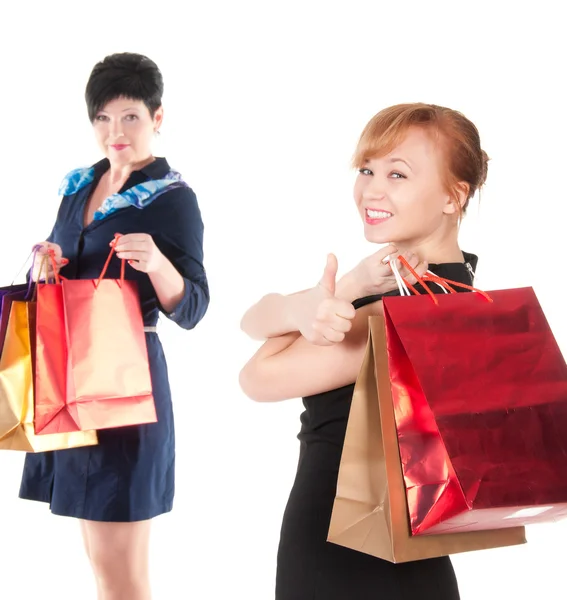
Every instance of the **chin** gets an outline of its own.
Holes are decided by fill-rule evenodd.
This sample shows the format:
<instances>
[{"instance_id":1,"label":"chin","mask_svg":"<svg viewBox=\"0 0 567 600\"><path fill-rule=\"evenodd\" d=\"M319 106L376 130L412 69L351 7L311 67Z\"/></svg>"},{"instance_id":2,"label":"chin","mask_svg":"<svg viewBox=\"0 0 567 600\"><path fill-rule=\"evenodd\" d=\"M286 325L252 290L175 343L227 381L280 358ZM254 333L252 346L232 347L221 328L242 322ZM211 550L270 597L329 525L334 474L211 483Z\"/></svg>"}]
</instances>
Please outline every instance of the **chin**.
<instances>
[{"instance_id":1,"label":"chin","mask_svg":"<svg viewBox=\"0 0 567 600\"><path fill-rule=\"evenodd\" d=\"M128 165L134 163L136 161L131 152L129 150L125 151L117 152L111 151L106 155L109 160L115 165Z\"/></svg>"},{"instance_id":2,"label":"chin","mask_svg":"<svg viewBox=\"0 0 567 600\"><path fill-rule=\"evenodd\" d=\"M370 228L366 225L364 228L364 234L367 241L371 243L380 244L388 244L396 241L392 239L392 235L385 228L383 231L379 231L377 227Z\"/></svg>"}]
</instances>

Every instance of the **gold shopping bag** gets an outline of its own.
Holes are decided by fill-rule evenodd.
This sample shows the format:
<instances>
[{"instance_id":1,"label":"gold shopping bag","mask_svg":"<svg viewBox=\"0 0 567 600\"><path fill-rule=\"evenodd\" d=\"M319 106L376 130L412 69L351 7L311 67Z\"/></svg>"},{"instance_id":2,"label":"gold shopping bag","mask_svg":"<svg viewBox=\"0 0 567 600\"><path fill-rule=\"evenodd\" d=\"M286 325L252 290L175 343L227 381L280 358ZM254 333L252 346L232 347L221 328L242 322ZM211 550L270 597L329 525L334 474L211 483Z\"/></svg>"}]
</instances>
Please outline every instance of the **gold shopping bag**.
<instances>
[{"instance_id":1,"label":"gold shopping bag","mask_svg":"<svg viewBox=\"0 0 567 600\"><path fill-rule=\"evenodd\" d=\"M33 357L34 353L33 336L35 318L35 303L16 301L11 303L5 342L0 361L0 449L33 452L41 452L85 446L98 445L98 437L96 431L82 431L67 433L36 435L34 431L34 412Z\"/></svg>"}]
</instances>

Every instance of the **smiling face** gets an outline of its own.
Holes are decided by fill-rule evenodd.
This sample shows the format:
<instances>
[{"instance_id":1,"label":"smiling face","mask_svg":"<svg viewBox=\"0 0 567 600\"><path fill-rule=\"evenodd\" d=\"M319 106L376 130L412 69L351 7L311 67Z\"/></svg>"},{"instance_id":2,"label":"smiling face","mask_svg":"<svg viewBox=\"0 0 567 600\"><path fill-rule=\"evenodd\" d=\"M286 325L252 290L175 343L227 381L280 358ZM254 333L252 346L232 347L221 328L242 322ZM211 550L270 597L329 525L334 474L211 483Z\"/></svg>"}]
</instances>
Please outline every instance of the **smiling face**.
<instances>
[{"instance_id":1,"label":"smiling face","mask_svg":"<svg viewBox=\"0 0 567 600\"><path fill-rule=\"evenodd\" d=\"M365 235L368 241L376 243L393 243L401 247L418 247L439 236L458 223L458 210L454 198L449 194L443 181L444 158L438 143L434 141L426 128L412 125L400 143L384 156L369 159L361 166L354 188L354 197L364 225Z\"/></svg>"},{"instance_id":2,"label":"smiling face","mask_svg":"<svg viewBox=\"0 0 567 600\"><path fill-rule=\"evenodd\" d=\"M120 166L134 165L148 160L151 156L151 144L155 133L159 128L163 119L163 109L159 108L153 117L143 101L118 98L107 103L95 116L93 126L98 144L105 155L113 165Z\"/></svg>"}]
</instances>

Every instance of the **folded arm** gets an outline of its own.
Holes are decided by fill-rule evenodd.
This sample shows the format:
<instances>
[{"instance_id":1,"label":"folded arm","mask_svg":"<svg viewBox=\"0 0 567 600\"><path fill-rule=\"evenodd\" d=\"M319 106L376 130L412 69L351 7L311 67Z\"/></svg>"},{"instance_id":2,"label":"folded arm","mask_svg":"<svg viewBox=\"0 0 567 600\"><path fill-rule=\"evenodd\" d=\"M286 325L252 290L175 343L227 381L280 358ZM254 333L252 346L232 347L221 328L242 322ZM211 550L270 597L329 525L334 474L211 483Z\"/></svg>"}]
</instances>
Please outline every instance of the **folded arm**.
<instances>
[{"instance_id":1,"label":"folded arm","mask_svg":"<svg viewBox=\"0 0 567 600\"><path fill-rule=\"evenodd\" d=\"M290 333L267 340L246 364L240 373L240 385L246 395L254 400L262 402L272 402L313 395L341 387L355 382L363 359L368 337L368 317L377 314L381 311L381 301L359 309L354 319L352 328L341 343L325 346L311 344L297 332Z\"/></svg>"}]
</instances>

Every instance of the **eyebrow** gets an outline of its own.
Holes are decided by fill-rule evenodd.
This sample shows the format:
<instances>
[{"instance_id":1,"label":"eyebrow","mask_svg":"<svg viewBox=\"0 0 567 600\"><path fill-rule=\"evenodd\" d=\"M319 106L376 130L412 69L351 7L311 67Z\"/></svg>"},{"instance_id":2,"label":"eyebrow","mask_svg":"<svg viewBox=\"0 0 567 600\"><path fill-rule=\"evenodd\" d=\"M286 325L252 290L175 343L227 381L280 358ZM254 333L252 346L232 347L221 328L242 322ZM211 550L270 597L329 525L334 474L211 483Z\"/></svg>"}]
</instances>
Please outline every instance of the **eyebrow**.
<instances>
[{"instance_id":1,"label":"eyebrow","mask_svg":"<svg viewBox=\"0 0 567 600\"><path fill-rule=\"evenodd\" d=\"M404 159L396 157L393 157L389 159L389 162L393 163L397 162L401 162L405 164L409 169L413 171L413 170L410 164Z\"/></svg>"},{"instance_id":2,"label":"eyebrow","mask_svg":"<svg viewBox=\"0 0 567 600\"><path fill-rule=\"evenodd\" d=\"M133 106L134 107L131 107L124 109L120 112L137 111L138 109L138 108ZM98 114L107 112L102 109L98 111Z\"/></svg>"}]
</instances>

